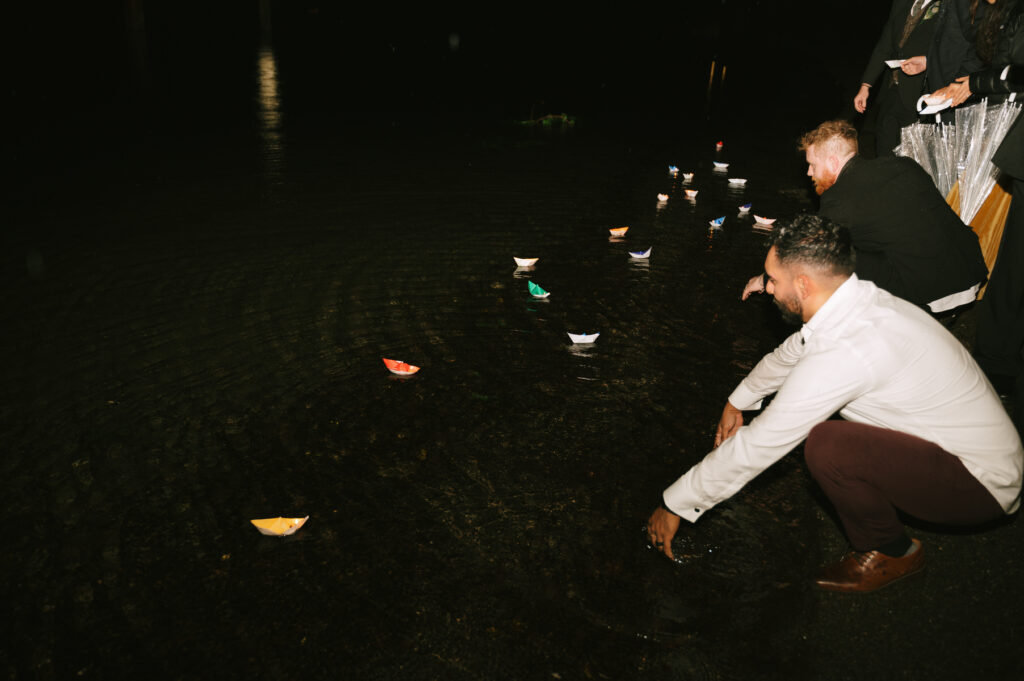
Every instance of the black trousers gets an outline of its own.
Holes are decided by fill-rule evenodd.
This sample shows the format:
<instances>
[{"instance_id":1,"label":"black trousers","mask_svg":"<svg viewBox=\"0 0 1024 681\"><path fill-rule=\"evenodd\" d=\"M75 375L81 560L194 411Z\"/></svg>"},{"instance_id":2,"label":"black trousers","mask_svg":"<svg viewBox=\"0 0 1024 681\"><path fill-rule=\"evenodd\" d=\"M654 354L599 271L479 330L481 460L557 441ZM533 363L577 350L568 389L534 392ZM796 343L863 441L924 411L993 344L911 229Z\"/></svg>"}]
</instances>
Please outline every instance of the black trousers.
<instances>
[{"instance_id":1,"label":"black trousers","mask_svg":"<svg viewBox=\"0 0 1024 681\"><path fill-rule=\"evenodd\" d=\"M1013 377L1020 376L1024 367L1021 354L1024 347L1024 180L1014 178L1012 188L1012 200L996 260L985 293L977 308L977 326L974 349L974 355L980 366L989 374Z\"/></svg>"}]
</instances>

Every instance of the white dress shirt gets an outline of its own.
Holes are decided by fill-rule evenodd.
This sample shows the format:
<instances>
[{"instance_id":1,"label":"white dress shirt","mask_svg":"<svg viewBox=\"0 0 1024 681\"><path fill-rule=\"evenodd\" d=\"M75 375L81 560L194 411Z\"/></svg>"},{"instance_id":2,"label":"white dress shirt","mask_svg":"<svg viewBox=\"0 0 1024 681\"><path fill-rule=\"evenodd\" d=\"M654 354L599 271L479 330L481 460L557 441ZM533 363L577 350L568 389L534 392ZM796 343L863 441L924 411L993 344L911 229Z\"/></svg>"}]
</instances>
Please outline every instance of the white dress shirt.
<instances>
[{"instance_id":1,"label":"white dress shirt","mask_svg":"<svg viewBox=\"0 0 1024 681\"><path fill-rule=\"evenodd\" d=\"M877 426L924 438L961 459L965 466L989 491L1007 513L1016 510L1020 497L1024 451L1018 434L993 388L963 345L923 310L851 275L816 312L810 320L761 361L730 395L729 402L740 410L759 409L763 397L777 393L768 407L665 490L663 497L667 507L693 523L705 511L728 497L803 441L813 427L838 411L845 420Z\"/></svg>"}]
</instances>

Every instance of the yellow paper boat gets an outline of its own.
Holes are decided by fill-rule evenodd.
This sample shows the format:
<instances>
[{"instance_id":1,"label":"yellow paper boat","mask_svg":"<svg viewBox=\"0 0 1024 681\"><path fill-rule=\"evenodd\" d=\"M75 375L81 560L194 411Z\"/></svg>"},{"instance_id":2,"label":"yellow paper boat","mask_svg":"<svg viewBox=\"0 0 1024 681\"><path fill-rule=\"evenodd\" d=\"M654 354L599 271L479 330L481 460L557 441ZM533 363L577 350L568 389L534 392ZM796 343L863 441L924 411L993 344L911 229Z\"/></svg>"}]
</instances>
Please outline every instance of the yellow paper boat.
<instances>
[{"instance_id":1,"label":"yellow paper boat","mask_svg":"<svg viewBox=\"0 0 1024 681\"><path fill-rule=\"evenodd\" d=\"M688 189L685 192L687 198L691 198L691 199L696 197L698 193L698 190L694 190Z\"/></svg>"},{"instance_id":2,"label":"yellow paper boat","mask_svg":"<svg viewBox=\"0 0 1024 681\"><path fill-rule=\"evenodd\" d=\"M624 235L629 228L627 225L623 227L615 228L610 228L609 231L612 236L620 236Z\"/></svg>"},{"instance_id":3,"label":"yellow paper boat","mask_svg":"<svg viewBox=\"0 0 1024 681\"><path fill-rule=\"evenodd\" d=\"M662 193L660 193L656 196L659 202L664 202L668 201L670 195Z\"/></svg>"},{"instance_id":4,"label":"yellow paper boat","mask_svg":"<svg viewBox=\"0 0 1024 681\"><path fill-rule=\"evenodd\" d=\"M286 518L282 517L259 519L254 519L250 522L258 529L261 534L276 536L284 536L291 535L304 525L310 516L300 518Z\"/></svg>"}]
</instances>

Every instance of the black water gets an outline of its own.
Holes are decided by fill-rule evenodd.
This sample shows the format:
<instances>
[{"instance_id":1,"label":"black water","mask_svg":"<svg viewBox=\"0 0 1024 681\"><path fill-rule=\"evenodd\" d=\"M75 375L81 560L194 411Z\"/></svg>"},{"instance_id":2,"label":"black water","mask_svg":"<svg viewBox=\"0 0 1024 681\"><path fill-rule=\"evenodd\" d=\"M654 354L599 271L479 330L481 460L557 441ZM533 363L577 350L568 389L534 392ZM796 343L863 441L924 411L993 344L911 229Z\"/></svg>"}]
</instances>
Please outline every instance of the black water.
<instances>
[{"instance_id":1,"label":"black water","mask_svg":"<svg viewBox=\"0 0 1024 681\"><path fill-rule=\"evenodd\" d=\"M388 106L379 118L316 91L323 78L298 40L252 45L208 77L173 75L167 59L149 72L163 94L122 99L133 113L71 116L44 135L45 120L15 143L14 165L23 165L4 248L2 467L5 533L3 668L11 678L611 678L832 678L828 637L815 630L848 607L819 603L807 576L843 544L796 456L788 457L676 541L677 565L648 549L641 528L663 488L708 451L722 403L740 378L787 332L768 301L739 302L743 282L761 268L765 238L737 206L753 202L753 212L779 218L814 207L793 138L837 110L805 96L806 109L750 117L727 112L740 98L695 99L679 119L592 103L572 128L515 125L513 121L554 111L532 99L471 114L464 107ZM300 532L282 539L259 535L250 518L310 515ZM380 358L400 358L423 368L408 380L389 375ZM601 332L594 346L572 346L566 332ZM697 173L691 185L666 172L670 162ZM529 297L528 278L552 292L546 301ZM517 269L512 256L540 257L533 269ZM730 161L728 173L713 172L712 160ZM728 176L749 178L742 190L728 185ZM648 262L627 254L654 246ZM710 230L707 221L725 215L724 229ZM629 233L613 239L607 229L625 225Z\"/></svg>"}]
</instances>

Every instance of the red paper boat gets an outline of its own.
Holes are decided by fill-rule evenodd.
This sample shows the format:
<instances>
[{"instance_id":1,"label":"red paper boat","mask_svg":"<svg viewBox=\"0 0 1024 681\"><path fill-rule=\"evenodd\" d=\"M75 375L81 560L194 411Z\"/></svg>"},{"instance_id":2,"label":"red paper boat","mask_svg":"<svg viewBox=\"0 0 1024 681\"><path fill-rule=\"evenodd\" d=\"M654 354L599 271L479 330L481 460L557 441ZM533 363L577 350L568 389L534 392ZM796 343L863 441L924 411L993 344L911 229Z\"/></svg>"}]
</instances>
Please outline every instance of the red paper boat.
<instances>
[{"instance_id":1,"label":"red paper boat","mask_svg":"<svg viewBox=\"0 0 1024 681\"><path fill-rule=\"evenodd\" d=\"M414 374L420 370L420 367L411 365L402 361L383 358L383 361L389 371L397 375L406 376Z\"/></svg>"}]
</instances>

